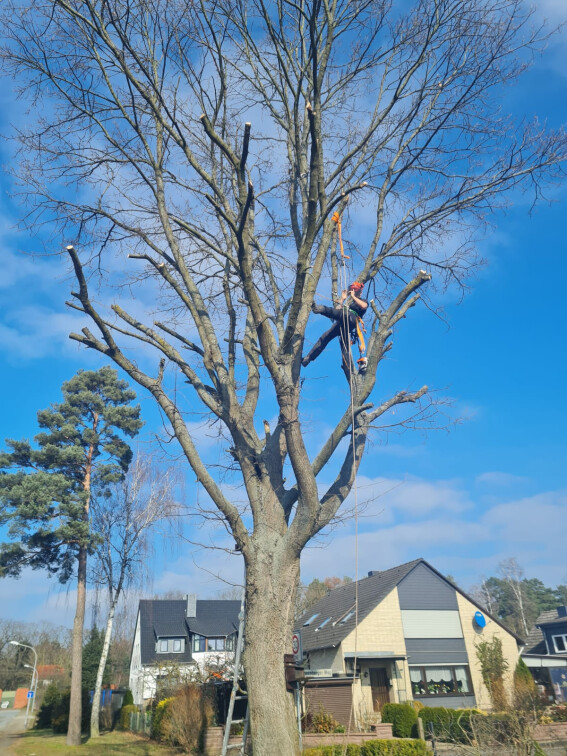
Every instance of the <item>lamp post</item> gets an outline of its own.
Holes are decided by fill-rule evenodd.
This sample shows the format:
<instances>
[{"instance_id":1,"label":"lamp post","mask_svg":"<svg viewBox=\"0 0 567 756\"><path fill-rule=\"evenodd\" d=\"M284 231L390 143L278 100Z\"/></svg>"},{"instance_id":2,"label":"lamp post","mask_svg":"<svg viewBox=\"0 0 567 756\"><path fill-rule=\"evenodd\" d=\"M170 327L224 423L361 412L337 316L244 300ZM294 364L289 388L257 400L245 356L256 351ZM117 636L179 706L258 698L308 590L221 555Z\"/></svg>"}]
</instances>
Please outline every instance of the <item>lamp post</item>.
<instances>
[{"instance_id":1,"label":"lamp post","mask_svg":"<svg viewBox=\"0 0 567 756\"><path fill-rule=\"evenodd\" d=\"M24 728L27 729L28 720L29 716L30 700L32 701L32 712L33 714L35 701L34 700L35 696L34 685L34 679L37 675L37 652L33 647L14 640L10 640L9 644L23 647L32 650L34 654L34 664L32 668L32 673L31 690L32 694L31 699L28 694ZM30 665L23 665L26 667L30 668Z\"/></svg>"}]
</instances>

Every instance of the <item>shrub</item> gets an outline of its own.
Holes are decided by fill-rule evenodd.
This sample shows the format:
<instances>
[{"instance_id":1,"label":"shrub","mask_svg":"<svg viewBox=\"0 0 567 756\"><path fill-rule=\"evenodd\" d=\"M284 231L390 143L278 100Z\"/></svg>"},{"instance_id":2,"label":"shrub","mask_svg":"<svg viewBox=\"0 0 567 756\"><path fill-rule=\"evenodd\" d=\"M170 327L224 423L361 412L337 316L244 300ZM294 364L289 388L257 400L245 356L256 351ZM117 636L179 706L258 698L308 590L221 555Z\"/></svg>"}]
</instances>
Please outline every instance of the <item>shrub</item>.
<instances>
[{"instance_id":1,"label":"shrub","mask_svg":"<svg viewBox=\"0 0 567 756\"><path fill-rule=\"evenodd\" d=\"M173 702L173 697L168 698L164 698L156 704L153 714L151 726L151 738L158 740L162 740L162 722L166 714L167 707L172 700Z\"/></svg>"},{"instance_id":2,"label":"shrub","mask_svg":"<svg viewBox=\"0 0 567 756\"><path fill-rule=\"evenodd\" d=\"M122 702L122 706L125 706L134 704L133 694L131 690L127 689L125 692L124 697Z\"/></svg>"},{"instance_id":3,"label":"shrub","mask_svg":"<svg viewBox=\"0 0 567 756\"><path fill-rule=\"evenodd\" d=\"M210 691L198 684L188 683L181 688L175 697L171 698L162 709L163 713L159 723L159 739L170 745L179 746L186 752L202 748L205 731L212 721L214 712ZM161 701L156 708L156 715L162 703Z\"/></svg>"},{"instance_id":4,"label":"shrub","mask_svg":"<svg viewBox=\"0 0 567 756\"><path fill-rule=\"evenodd\" d=\"M353 744L348 744L346 752L346 756L426 756L427 752L425 742L420 740L414 741L378 740L369 740L361 746ZM303 751L303 756L343 756L344 752L344 745L335 744L337 745L321 746L307 749Z\"/></svg>"},{"instance_id":5,"label":"shrub","mask_svg":"<svg viewBox=\"0 0 567 756\"><path fill-rule=\"evenodd\" d=\"M118 723L118 729L123 730L130 730L130 713L138 713L138 707L133 704L122 705L120 711Z\"/></svg>"},{"instance_id":6,"label":"shrub","mask_svg":"<svg viewBox=\"0 0 567 756\"><path fill-rule=\"evenodd\" d=\"M316 733L332 733L338 725L338 723L332 714L326 711L321 706L316 713L312 714L310 726L310 731Z\"/></svg>"},{"instance_id":7,"label":"shrub","mask_svg":"<svg viewBox=\"0 0 567 756\"><path fill-rule=\"evenodd\" d=\"M369 740L360 747L361 756L424 756L428 753L426 745L423 740L406 741L386 740Z\"/></svg>"},{"instance_id":8,"label":"shrub","mask_svg":"<svg viewBox=\"0 0 567 756\"><path fill-rule=\"evenodd\" d=\"M382 708L382 721L393 725L392 729L394 737L403 738L408 738L417 737L417 720L418 716L413 706L409 704L387 703Z\"/></svg>"},{"instance_id":9,"label":"shrub","mask_svg":"<svg viewBox=\"0 0 567 756\"><path fill-rule=\"evenodd\" d=\"M58 734L62 734L67 732L68 728L70 701L70 691L63 693L57 702L53 706L51 723L53 731ZM89 732L90 727L91 705L89 691L83 689L82 694L82 708L81 729L83 733Z\"/></svg>"},{"instance_id":10,"label":"shrub","mask_svg":"<svg viewBox=\"0 0 567 756\"><path fill-rule=\"evenodd\" d=\"M567 704L559 704L551 707L548 712L549 716L553 722L567 722Z\"/></svg>"},{"instance_id":11,"label":"shrub","mask_svg":"<svg viewBox=\"0 0 567 756\"><path fill-rule=\"evenodd\" d=\"M454 710L441 707L424 707L419 712L418 716L423 721L426 738L430 738L430 722L433 727L433 733L438 740L460 743L470 743L472 736L471 716L480 713L475 710L471 709Z\"/></svg>"},{"instance_id":12,"label":"shrub","mask_svg":"<svg viewBox=\"0 0 567 756\"><path fill-rule=\"evenodd\" d=\"M59 704L61 697L61 693L58 688L56 682L51 682L46 689L42 702L36 718L35 729L44 729L51 728L54 709Z\"/></svg>"}]
</instances>

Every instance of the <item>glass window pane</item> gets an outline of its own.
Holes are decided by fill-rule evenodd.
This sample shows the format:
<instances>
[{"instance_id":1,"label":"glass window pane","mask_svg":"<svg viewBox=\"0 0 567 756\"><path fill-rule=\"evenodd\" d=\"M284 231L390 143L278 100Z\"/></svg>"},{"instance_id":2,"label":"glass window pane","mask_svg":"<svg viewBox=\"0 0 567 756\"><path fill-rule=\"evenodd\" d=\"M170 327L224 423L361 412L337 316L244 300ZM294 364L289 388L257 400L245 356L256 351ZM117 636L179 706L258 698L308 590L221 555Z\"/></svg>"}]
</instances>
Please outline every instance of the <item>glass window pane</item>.
<instances>
[{"instance_id":1,"label":"glass window pane","mask_svg":"<svg viewBox=\"0 0 567 756\"><path fill-rule=\"evenodd\" d=\"M181 652L182 648L181 649L182 643L180 639L175 639L173 642L173 651L176 652Z\"/></svg>"},{"instance_id":2,"label":"glass window pane","mask_svg":"<svg viewBox=\"0 0 567 756\"><path fill-rule=\"evenodd\" d=\"M457 692L462 693L470 693L467 671L465 667L455 667L454 670L457 683Z\"/></svg>"},{"instance_id":3,"label":"glass window pane","mask_svg":"<svg viewBox=\"0 0 567 756\"><path fill-rule=\"evenodd\" d=\"M554 640L556 651L560 652L564 652L566 649L565 641L565 637L560 635L558 636L554 636Z\"/></svg>"},{"instance_id":4,"label":"glass window pane","mask_svg":"<svg viewBox=\"0 0 567 756\"><path fill-rule=\"evenodd\" d=\"M429 694L440 695L444 695L455 692L454 691L455 686L451 669L447 667L428 667L426 670L426 679L427 691Z\"/></svg>"},{"instance_id":5,"label":"glass window pane","mask_svg":"<svg viewBox=\"0 0 567 756\"><path fill-rule=\"evenodd\" d=\"M168 650L168 641L166 640L161 640L160 643L160 651L163 652L167 652Z\"/></svg>"}]
</instances>

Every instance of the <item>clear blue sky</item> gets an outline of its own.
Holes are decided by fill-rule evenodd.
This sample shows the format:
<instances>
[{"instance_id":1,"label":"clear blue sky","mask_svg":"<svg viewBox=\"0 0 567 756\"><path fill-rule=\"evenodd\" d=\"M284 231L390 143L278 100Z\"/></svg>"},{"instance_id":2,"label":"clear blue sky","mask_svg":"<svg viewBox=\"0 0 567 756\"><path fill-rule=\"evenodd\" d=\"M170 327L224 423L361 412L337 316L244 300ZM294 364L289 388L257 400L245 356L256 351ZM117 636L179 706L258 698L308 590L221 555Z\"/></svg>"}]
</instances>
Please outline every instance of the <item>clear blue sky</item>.
<instances>
[{"instance_id":1,"label":"clear blue sky","mask_svg":"<svg viewBox=\"0 0 567 756\"><path fill-rule=\"evenodd\" d=\"M567 190L562 185L547 195L554 201L531 210L528 198L519 198L506 214L498 215L480 250L488 262L471 283L471 290L462 302L446 296L443 321L421 306L415 307L396 335L382 381L396 388L415 388L425 383L452 399L451 417L463 420L450 430L392 436L387 444L372 444L361 469L358 496L368 504L359 524L359 575L422 556L468 588L483 575L495 574L499 560L515 556L529 577L538 577L552 585L567 581L564 539L567 532L567 416L564 393L567 371L566 302L564 287L567 262L566 213ZM85 353L66 338L78 319L63 306L71 286L59 258L33 256L44 251L39 240L14 229L21 210L8 196L12 181L6 174L0 178L0 229L2 266L0 277L0 438L34 436L36 411L59 399L59 388L78 368L95 368L102 364L97 356ZM552 127L567 122L567 35L557 37L518 88L508 93L505 105L518 116L538 116ZM225 586L211 575L238 573L238 560L185 545L156 558L153 590L182 589L210 597ZM17 580L0 580L2 617L71 621L73 588L59 595L57 582L35 572ZM303 555L302 580L331 575L356 575L354 525L350 521ZM308 368L306 390L313 395L314 418L321 420L319 409L346 389L335 351ZM26 116L4 86L0 95L1 131ZM151 399L140 394L146 426L142 441L148 442L159 421ZM538 11L558 22L567 19L564 0L540 0ZM324 326L313 319L310 334L314 337ZM187 498L193 497L192 474L187 475ZM3 157L9 168L10 147L3 144ZM312 444L318 432L314 421Z\"/></svg>"}]
</instances>

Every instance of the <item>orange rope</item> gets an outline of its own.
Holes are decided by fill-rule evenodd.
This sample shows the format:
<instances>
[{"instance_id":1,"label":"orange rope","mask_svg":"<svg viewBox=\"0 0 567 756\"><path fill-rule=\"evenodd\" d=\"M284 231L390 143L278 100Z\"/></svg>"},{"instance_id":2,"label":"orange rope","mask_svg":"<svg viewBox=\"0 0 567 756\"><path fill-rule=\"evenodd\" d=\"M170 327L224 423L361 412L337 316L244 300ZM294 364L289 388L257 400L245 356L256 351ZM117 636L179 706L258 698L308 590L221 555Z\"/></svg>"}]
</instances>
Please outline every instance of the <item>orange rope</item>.
<instances>
[{"instance_id":1,"label":"orange rope","mask_svg":"<svg viewBox=\"0 0 567 756\"><path fill-rule=\"evenodd\" d=\"M333 214L332 219L337 225L339 243L341 254L342 259L350 259L350 257L344 254L344 249L343 245L342 236L341 221L339 213L337 211Z\"/></svg>"}]
</instances>

